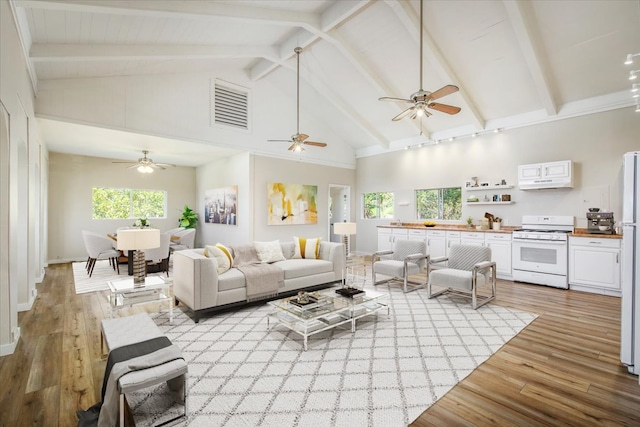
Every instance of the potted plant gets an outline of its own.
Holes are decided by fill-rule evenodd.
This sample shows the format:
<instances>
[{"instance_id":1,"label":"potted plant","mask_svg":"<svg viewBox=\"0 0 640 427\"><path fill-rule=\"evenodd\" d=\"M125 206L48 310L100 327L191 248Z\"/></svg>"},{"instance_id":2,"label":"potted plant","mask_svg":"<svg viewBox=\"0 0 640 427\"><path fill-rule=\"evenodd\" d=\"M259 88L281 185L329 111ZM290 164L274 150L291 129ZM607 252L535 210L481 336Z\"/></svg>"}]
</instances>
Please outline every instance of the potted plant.
<instances>
[{"instance_id":1,"label":"potted plant","mask_svg":"<svg viewBox=\"0 0 640 427\"><path fill-rule=\"evenodd\" d=\"M466 221L467 223L467 227L470 228L472 227L473 223L473 218L470 216L469 216Z\"/></svg>"},{"instance_id":2,"label":"potted plant","mask_svg":"<svg viewBox=\"0 0 640 427\"><path fill-rule=\"evenodd\" d=\"M185 205L181 216L178 220L180 226L186 228L186 229L195 228L197 223L198 217L197 213L191 209L188 205Z\"/></svg>"},{"instance_id":3,"label":"potted plant","mask_svg":"<svg viewBox=\"0 0 640 427\"><path fill-rule=\"evenodd\" d=\"M143 217L141 218L140 218L134 222L133 227L142 228L146 228L150 227L150 223L147 218Z\"/></svg>"}]
</instances>

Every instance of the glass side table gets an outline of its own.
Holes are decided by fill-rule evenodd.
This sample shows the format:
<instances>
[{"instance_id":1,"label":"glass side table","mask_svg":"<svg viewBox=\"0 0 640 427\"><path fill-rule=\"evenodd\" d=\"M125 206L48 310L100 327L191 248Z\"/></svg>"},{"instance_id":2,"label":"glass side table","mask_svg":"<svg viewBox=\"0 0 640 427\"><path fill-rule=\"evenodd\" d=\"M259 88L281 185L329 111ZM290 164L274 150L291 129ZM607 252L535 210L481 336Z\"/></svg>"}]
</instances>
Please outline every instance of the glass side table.
<instances>
[{"instance_id":1,"label":"glass side table","mask_svg":"<svg viewBox=\"0 0 640 427\"><path fill-rule=\"evenodd\" d=\"M173 323L173 298L171 294L172 281L170 281L163 276L150 276L145 278L145 283L141 285L134 285L132 277L130 278L108 282L110 293L109 298L111 317L113 318L114 312L124 307L146 303L157 302L159 305L158 309L161 310L163 301L168 301L169 305L169 322Z\"/></svg>"},{"instance_id":2,"label":"glass side table","mask_svg":"<svg viewBox=\"0 0 640 427\"><path fill-rule=\"evenodd\" d=\"M345 265L345 269L343 273L343 278L342 282L344 287L355 288L361 290L363 290L367 280L367 255L350 255L347 259Z\"/></svg>"}]
</instances>

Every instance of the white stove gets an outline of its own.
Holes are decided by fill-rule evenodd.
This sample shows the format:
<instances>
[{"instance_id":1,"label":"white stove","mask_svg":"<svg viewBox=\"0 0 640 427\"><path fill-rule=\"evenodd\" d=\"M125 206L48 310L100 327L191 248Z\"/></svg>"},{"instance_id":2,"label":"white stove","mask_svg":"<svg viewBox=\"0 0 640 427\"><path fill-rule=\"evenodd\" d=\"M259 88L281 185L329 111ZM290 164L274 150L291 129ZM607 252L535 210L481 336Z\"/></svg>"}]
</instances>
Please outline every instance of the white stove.
<instances>
[{"instance_id":1,"label":"white stove","mask_svg":"<svg viewBox=\"0 0 640 427\"><path fill-rule=\"evenodd\" d=\"M513 232L512 239L513 243L512 248L513 276L514 280L524 282L568 289L568 234L574 231L575 218L571 216L523 216L522 221L523 228Z\"/></svg>"}]
</instances>

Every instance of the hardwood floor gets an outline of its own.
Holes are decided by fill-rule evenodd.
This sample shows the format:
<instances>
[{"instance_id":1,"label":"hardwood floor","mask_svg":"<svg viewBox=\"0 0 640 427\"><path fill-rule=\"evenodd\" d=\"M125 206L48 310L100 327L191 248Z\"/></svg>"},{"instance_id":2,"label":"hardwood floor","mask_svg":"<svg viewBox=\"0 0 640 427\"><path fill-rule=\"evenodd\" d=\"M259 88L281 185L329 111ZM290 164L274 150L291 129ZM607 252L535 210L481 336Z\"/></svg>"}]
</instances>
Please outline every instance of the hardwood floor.
<instances>
[{"instance_id":1,"label":"hardwood floor","mask_svg":"<svg viewBox=\"0 0 640 427\"><path fill-rule=\"evenodd\" d=\"M411 426L532 425L554 425L565 426L640 425L640 387L637 377L630 375L619 361L620 300L617 298L500 281L496 304L539 314L536 320L419 417ZM87 408L98 400L105 361L100 356L100 320L108 316L106 293L75 294L71 264L61 264L48 267L43 283L38 285L38 296L31 311L19 314L21 338L14 354L0 358L0 426L77 426L76 410ZM130 312L143 310L137 305Z\"/></svg>"}]
</instances>

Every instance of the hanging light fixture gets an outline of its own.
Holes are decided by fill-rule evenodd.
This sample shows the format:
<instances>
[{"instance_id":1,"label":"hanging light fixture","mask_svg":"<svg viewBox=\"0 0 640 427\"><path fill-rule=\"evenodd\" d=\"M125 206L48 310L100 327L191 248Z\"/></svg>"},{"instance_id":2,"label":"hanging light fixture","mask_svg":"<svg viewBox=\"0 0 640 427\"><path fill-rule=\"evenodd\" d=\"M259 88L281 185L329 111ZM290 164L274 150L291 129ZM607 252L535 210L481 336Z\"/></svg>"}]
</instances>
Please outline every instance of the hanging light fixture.
<instances>
[{"instance_id":1,"label":"hanging light fixture","mask_svg":"<svg viewBox=\"0 0 640 427\"><path fill-rule=\"evenodd\" d=\"M626 65L630 65L634 63L633 58L637 56L640 56L640 53L636 53L634 54L627 54L626 59L624 63Z\"/></svg>"}]
</instances>

